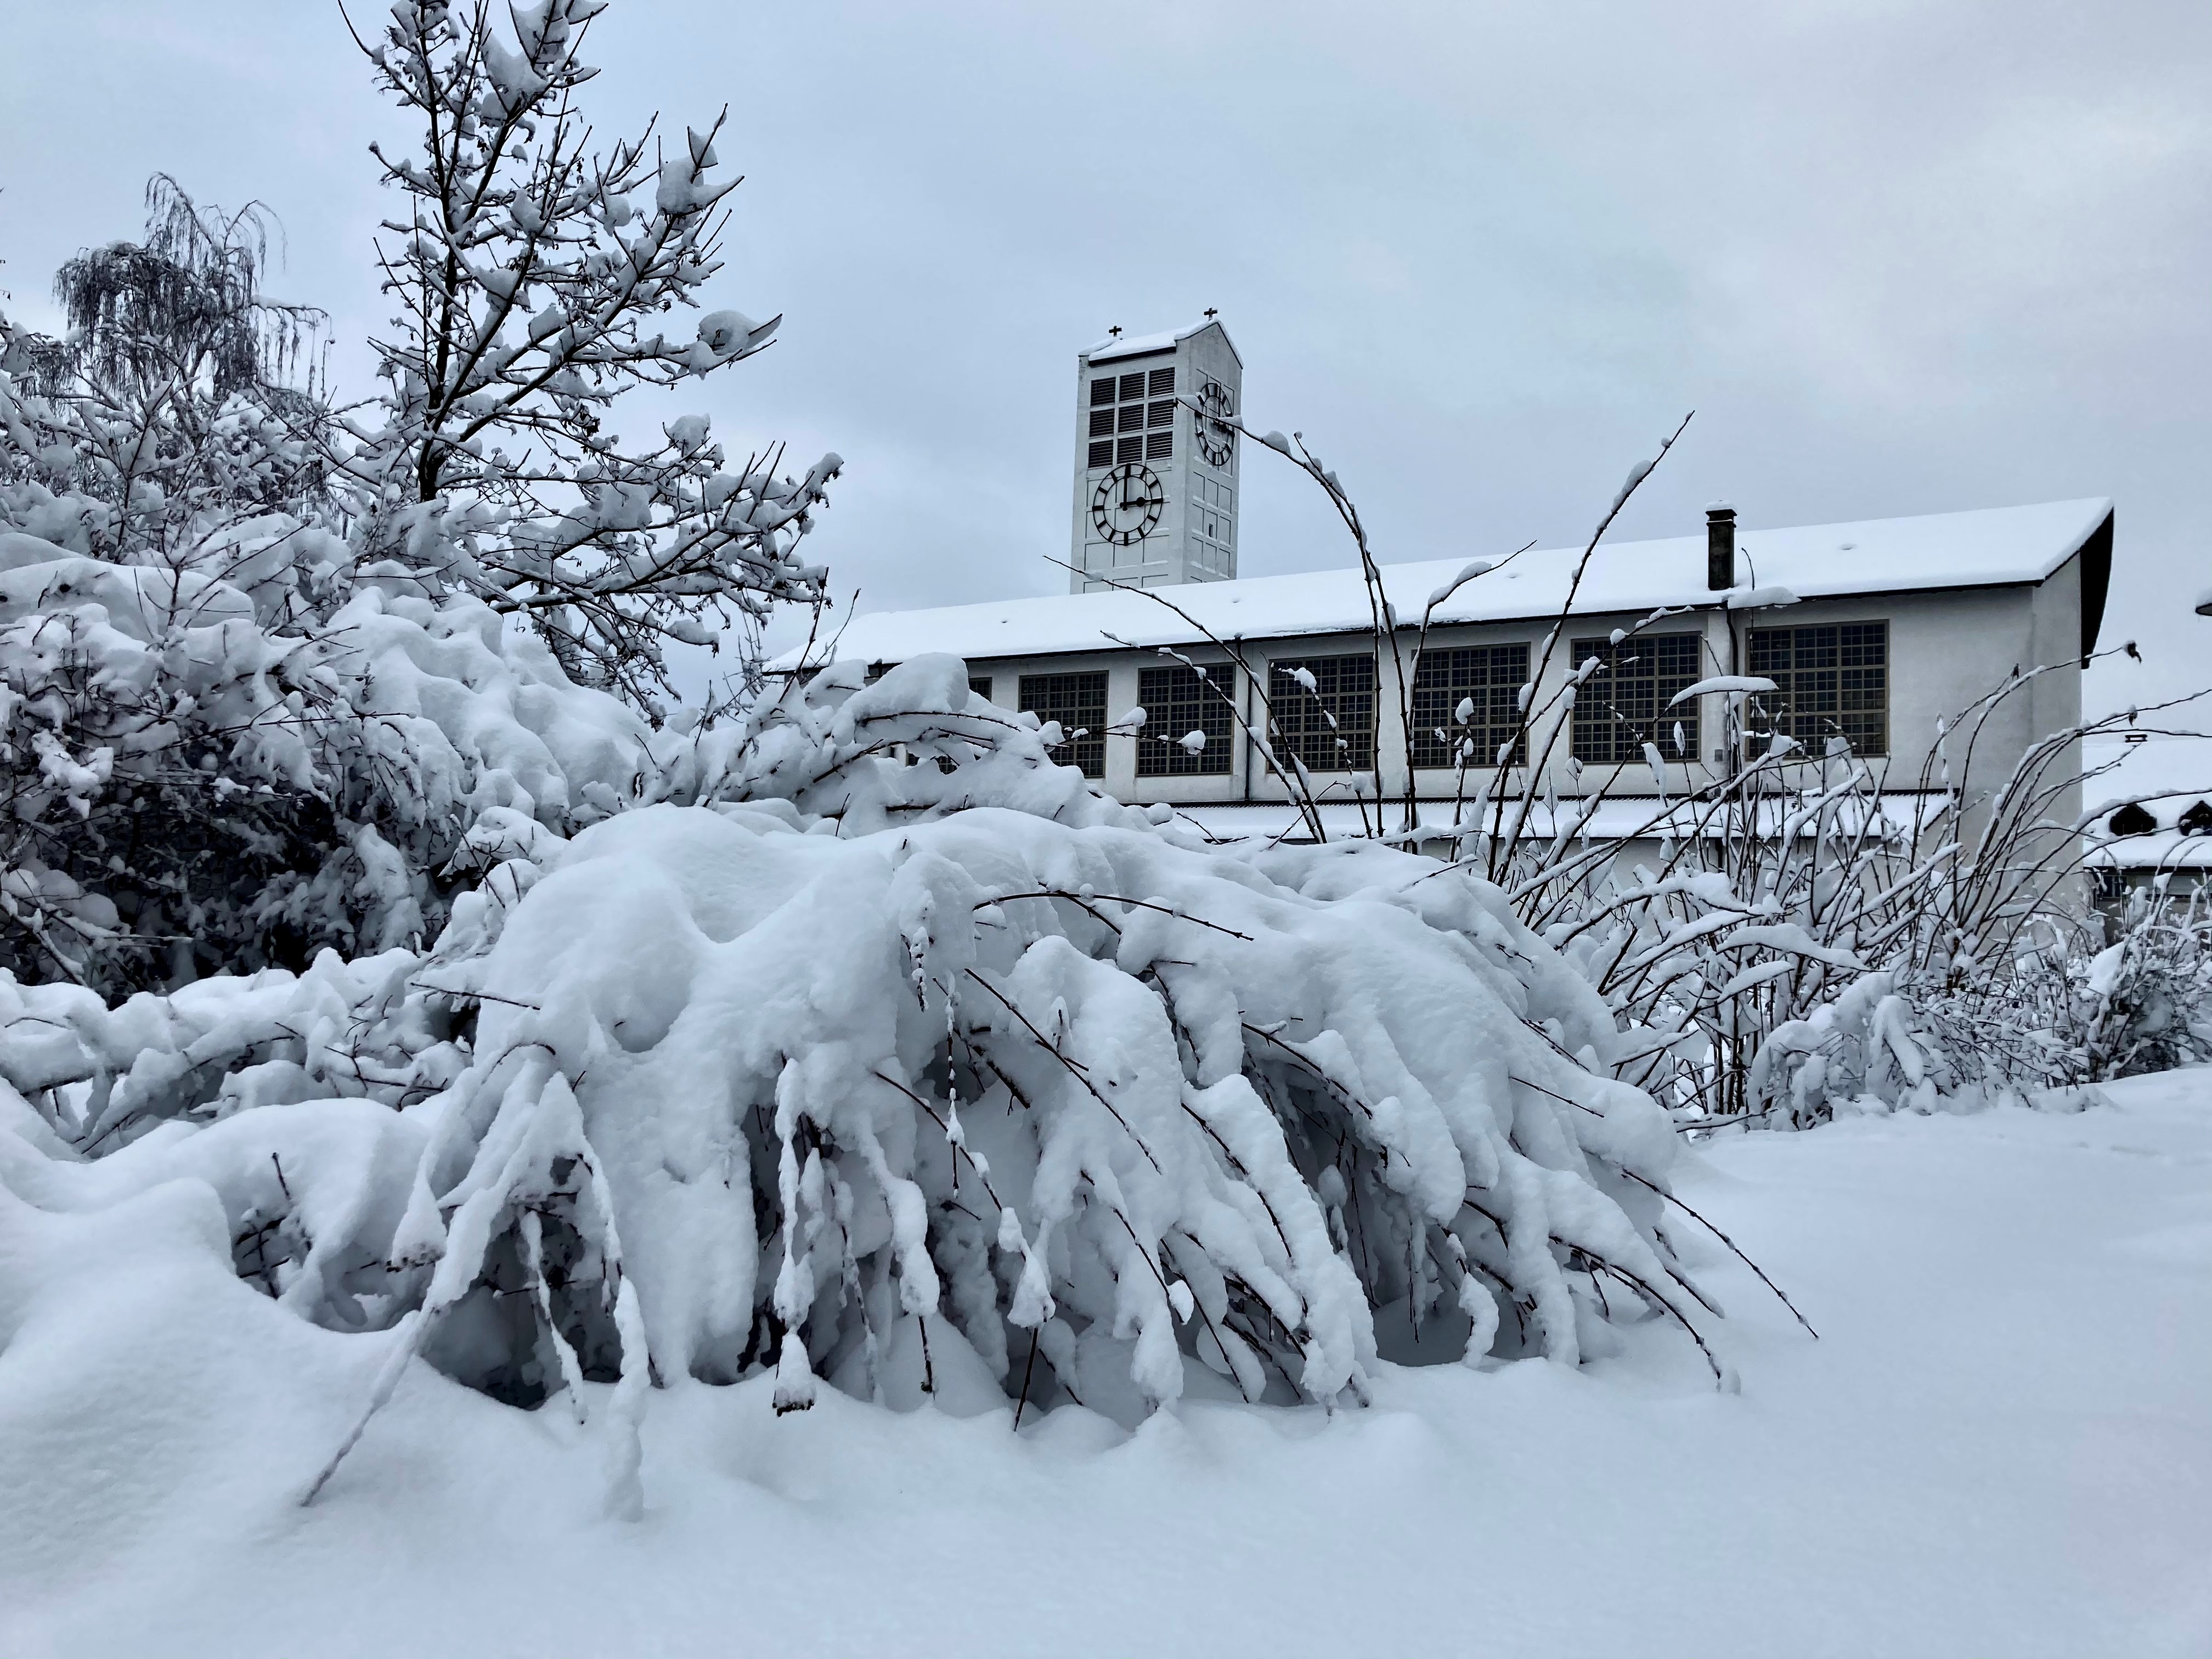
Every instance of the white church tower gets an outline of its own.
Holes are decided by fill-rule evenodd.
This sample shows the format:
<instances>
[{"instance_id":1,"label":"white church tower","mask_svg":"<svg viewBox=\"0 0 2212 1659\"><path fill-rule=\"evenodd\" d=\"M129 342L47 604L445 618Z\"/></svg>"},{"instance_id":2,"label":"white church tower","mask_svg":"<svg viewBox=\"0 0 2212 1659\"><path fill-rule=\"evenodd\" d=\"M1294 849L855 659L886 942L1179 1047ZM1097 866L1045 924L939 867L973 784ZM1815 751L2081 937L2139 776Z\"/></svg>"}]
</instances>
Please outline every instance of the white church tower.
<instances>
[{"instance_id":1,"label":"white church tower","mask_svg":"<svg viewBox=\"0 0 2212 1659\"><path fill-rule=\"evenodd\" d=\"M1107 580L1147 587L1234 578L1237 571L1237 443L1231 428L1196 414L1182 400L1194 398L1201 410L1225 417L1242 412L1241 361L1224 327L1209 311L1205 320L1182 330L1136 337L1115 335L1079 356L1071 592L1101 591Z\"/></svg>"}]
</instances>

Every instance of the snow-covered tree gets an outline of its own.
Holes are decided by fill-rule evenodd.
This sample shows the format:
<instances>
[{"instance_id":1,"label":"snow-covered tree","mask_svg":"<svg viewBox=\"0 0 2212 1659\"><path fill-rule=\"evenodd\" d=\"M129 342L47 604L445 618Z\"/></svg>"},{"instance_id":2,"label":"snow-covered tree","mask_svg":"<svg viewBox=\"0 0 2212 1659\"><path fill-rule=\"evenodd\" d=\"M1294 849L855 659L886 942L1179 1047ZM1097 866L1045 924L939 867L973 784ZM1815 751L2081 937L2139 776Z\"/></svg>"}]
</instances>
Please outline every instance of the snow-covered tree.
<instances>
[{"instance_id":1,"label":"snow-covered tree","mask_svg":"<svg viewBox=\"0 0 2212 1659\"><path fill-rule=\"evenodd\" d=\"M372 489L366 550L441 592L465 592L538 629L574 678L613 690L657 718L667 690L667 644L720 647L732 627L750 690L759 624L777 602L811 604L823 597L823 574L797 553L841 462L829 454L794 477L779 475L780 449L729 466L701 415L668 422L657 445L625 447L608 422L614 400L631 387L672 388L730 368L767 345L781 320L701 308L703 290L718 270L734 178L714 176L724 115L673 144L647 132L597 152L576 94L596 73L579 55L605 0L550 0L512 8L400 0L380 37L362 42L381 88L420 124L408 149L371 146L401 206L384 224L378 259L396 313L374 346L389 388L380 428L366 428L351 472Z\"/></svg>"},{"instance_id":2,"label":"snow-covered tree","mask_svg":"<svg viewBox=\"0 0 2212 1659\"><path fill-rule=\"evenodd\" d=\"M56 340L0 323L0 367L10 378L0 394L0 520L84 554L125 562L207 569L207 538L241 519L277 512L300 517L328 508L326 431L316 350L326 319L314 307L274 300L263 290L274 219L258 202L234 214L198 205L167 174L149 182L144 240L89 248L64 264L53 283L68 331Z\"/></svg>"},{"instance_id":3,"label":"snow-covered tree","mask_svg":"<svg viewBox=\"0 0 2212 1659\"><path fill-rule=\"evenodd\" d=\"M264 291L273 219L258 204L234 216L198 206L166 176L149 185L145 238L87 252L56 281L70 330L54 342L0 324L0 650L1 963L25 981L63 976L112 993L434 937L452 898L476 877L466 840L479 812L497 806L568 834L657 787L648 726L664 714L667 641L737 649L739 699L758 688L758 621L775 603L812 601L823 578L796 555L838 460L830 456L793 480L760 456L729 471L700 416L670 421L657 447L623 448L605 424L625 390L672 386L735 363L766 343L775 326L713 312L682 347L665 342L664 313L697 305L727 221L709 134L658 159L646 138L592 155L574 94L592 73L576 56L596 4L555 0L506 15L402 3L372 55L380 83L422 123L416 155L378 158L405 204L380 265L400 312L376 349L387 383L383 398L332 410L314 353L322 314Z\"/></svg>"}]
</instances>

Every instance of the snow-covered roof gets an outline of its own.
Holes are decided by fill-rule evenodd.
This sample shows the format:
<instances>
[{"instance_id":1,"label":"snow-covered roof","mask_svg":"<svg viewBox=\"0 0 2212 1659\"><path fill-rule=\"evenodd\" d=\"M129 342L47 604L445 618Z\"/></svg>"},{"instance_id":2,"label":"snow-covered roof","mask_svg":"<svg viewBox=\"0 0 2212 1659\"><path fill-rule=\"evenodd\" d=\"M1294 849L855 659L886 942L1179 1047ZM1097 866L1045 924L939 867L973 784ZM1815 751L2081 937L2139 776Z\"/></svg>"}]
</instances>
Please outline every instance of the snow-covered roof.
<instances>
[{"instance_id":1,"label":"snow-covered roof","mask_svg":"<svg viewBox=\"0 0 2212 1659\"><path fill-rule=\"evenodd\" d=\"M1210 327L1219 329L1233 355L1236 349L1224 328L1217 319L1208 319L1177 329L1139 336L1110 337L1091 346L1083 355L1091 364L1170 350L1182 341Z\"/></svg>"},{"instance_id":2,"label":"snow-covered roof","mask_svg":"<svg viewBox=\"0 0 2212 1659\"><path fill-rule=\"evenodd\" d=\"M975 659L1111 649L1107 634L1143 647L1200 643L1207 632L1226 640L1363 631L1370 627L1368 598L1356 568L1177 586L1161 592L1205 631L1145 594L1119 591L1018 599L934 609L862 615L850 621L836 649L842 659L893 662L935 650ZM2101 498L1934 515L1738 532L1739 568L1747 585L1784 588L1802 598L2033 583L2048 577L2087 544L2112 514L2112 502ZM1575 599L1574 614L1643 613L1663 605L1712 605L1725 598L1706 588L1706 536L1601 544ZM1580 548L1534 550L1465 584L1437 610L1436 624L1550 618L1565 602ZM1467 560L1458 558L1384 566L1384 585L1401 621L1417 623L1431 592L1455 579ZM2102 609L2102 572L2084 572L2085 621ZM798 667L796 653L778 665Z\"/></svg>"},{"instance_id":3,"label":"snow-covered roof","mask_svg":"<svg viewBox=\"0 0 2212 1659\"><path fill-rule=\"evenodd\" d=\"M2212 836L2185 835L2177 831L2168 830L2149 835L2114 839L2099 844L2083 858L2087 867L2154 872L2176 870L2212 870Z\"/></svg>"},{"instance_id":4,"label":"snow-covered roof","mask_svg":"<svg viewBox=\"0 0 2212 1659\"><path fill-rule=\"evenodd\" d=\"M1528 833L1533 839L1547 841L1563 821L1574 838L1601 842L1659 839L1662 835L1717 836L1725 833L1725 821L1692 808L1668 805L1650 797L1618 796L1601 800L1582 817L1582 803L1563 799L1554 810L1542 802L1532 803ZM1297 807L1286 801L1176 805L1174 820L1189 824L1221 841L1250 836L1302 840L1308 835ZM1943 797L1908 793L1881 794L1876 808L1889 833L1906 833L1917 822L1928 824L1943 807ZM1353 838L1363 833L1361 806L1339 790L1334 799L1325 796L1319 808L1324 827L1332 838ZM1421 803L1422 839L1449 836L1455 812L1454 802L1425 800ZM1364 820L1370 834L1379 821L1387 838L1395 838L1401 806L1395 799L1366 803ZM1479 817L1469 804L1469 835L1491 828L1492 821L1486 812ZM1770 832L1776 824L1776 814L1763 803L1758 822Z\"/></svg>"},{"instance_id":5,"label":"snow-covered roof","mask_svg":"<svg viewBox=\"0 0 2212 1659\"><path fill-rule=\"evenodd\" d=\"M2092 821L2088 836L2095 846L2087 857L2091 866L2136 869L2212 868L2212 834L2182 828L2182 815L2191 812L2192 827L2204 823L2205 814L2191 811L2200 802L2212 805L2212 735L2176 735L2160 732L2136 744L2094 739L2086 746L2085 766L2095 774L2084 785L2084 806ZM2130 804L2147 814L2155 829L2142 834L2114 834L2112 815ZM2212 716L2212 709L2192 709L2187 717L2199 723Z\"/></svg>"}]
</instances>

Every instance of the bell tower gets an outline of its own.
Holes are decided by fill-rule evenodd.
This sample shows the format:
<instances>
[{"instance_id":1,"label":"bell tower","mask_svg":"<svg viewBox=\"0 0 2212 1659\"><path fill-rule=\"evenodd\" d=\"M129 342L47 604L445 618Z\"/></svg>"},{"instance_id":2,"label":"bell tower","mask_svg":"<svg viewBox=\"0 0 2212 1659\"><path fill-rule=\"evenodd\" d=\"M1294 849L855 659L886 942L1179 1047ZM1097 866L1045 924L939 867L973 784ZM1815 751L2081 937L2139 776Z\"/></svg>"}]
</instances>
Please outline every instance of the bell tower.
<instances>
[{"instance_id":1,"label":"bell tower","mask_svg":"<svg viewBox=\"0 0 2212 1659\"><path fill-rule=\"evenodd\" d=\"M1103 591L1109 581L1148 587L1231 579L1236 575L1239 449L1235 431L1224 422L1242 410L1241 359L1214 313L1182 330L1133 337L1116 332L1078 356L1077 426L1071 554L1071 592Z\"/></svg>"}]
</instances>

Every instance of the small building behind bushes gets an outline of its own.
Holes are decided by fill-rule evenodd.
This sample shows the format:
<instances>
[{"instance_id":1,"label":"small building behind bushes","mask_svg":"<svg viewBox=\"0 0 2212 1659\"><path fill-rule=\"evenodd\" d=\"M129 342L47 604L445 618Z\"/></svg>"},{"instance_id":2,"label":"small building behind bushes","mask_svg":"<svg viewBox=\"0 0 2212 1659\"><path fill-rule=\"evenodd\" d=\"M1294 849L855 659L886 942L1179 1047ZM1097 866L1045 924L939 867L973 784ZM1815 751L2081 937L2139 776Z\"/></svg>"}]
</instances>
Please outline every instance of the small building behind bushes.
<instances>
[{"instance_id":1,"label":"small building behind bushes","mask_svg":"<svg viewBox=\"0 0 2212 1659\"><path fill-rule=\"evenodd\" d=\"M2131 895L2159 895L2184 901L2202 891L2212 902L2212 738L2142 732L2113 744L2098 744L2086 757L2090 800L2085 861L2100 908L2116 919L2123 915Z\"/></svg>"}]
</instances>

